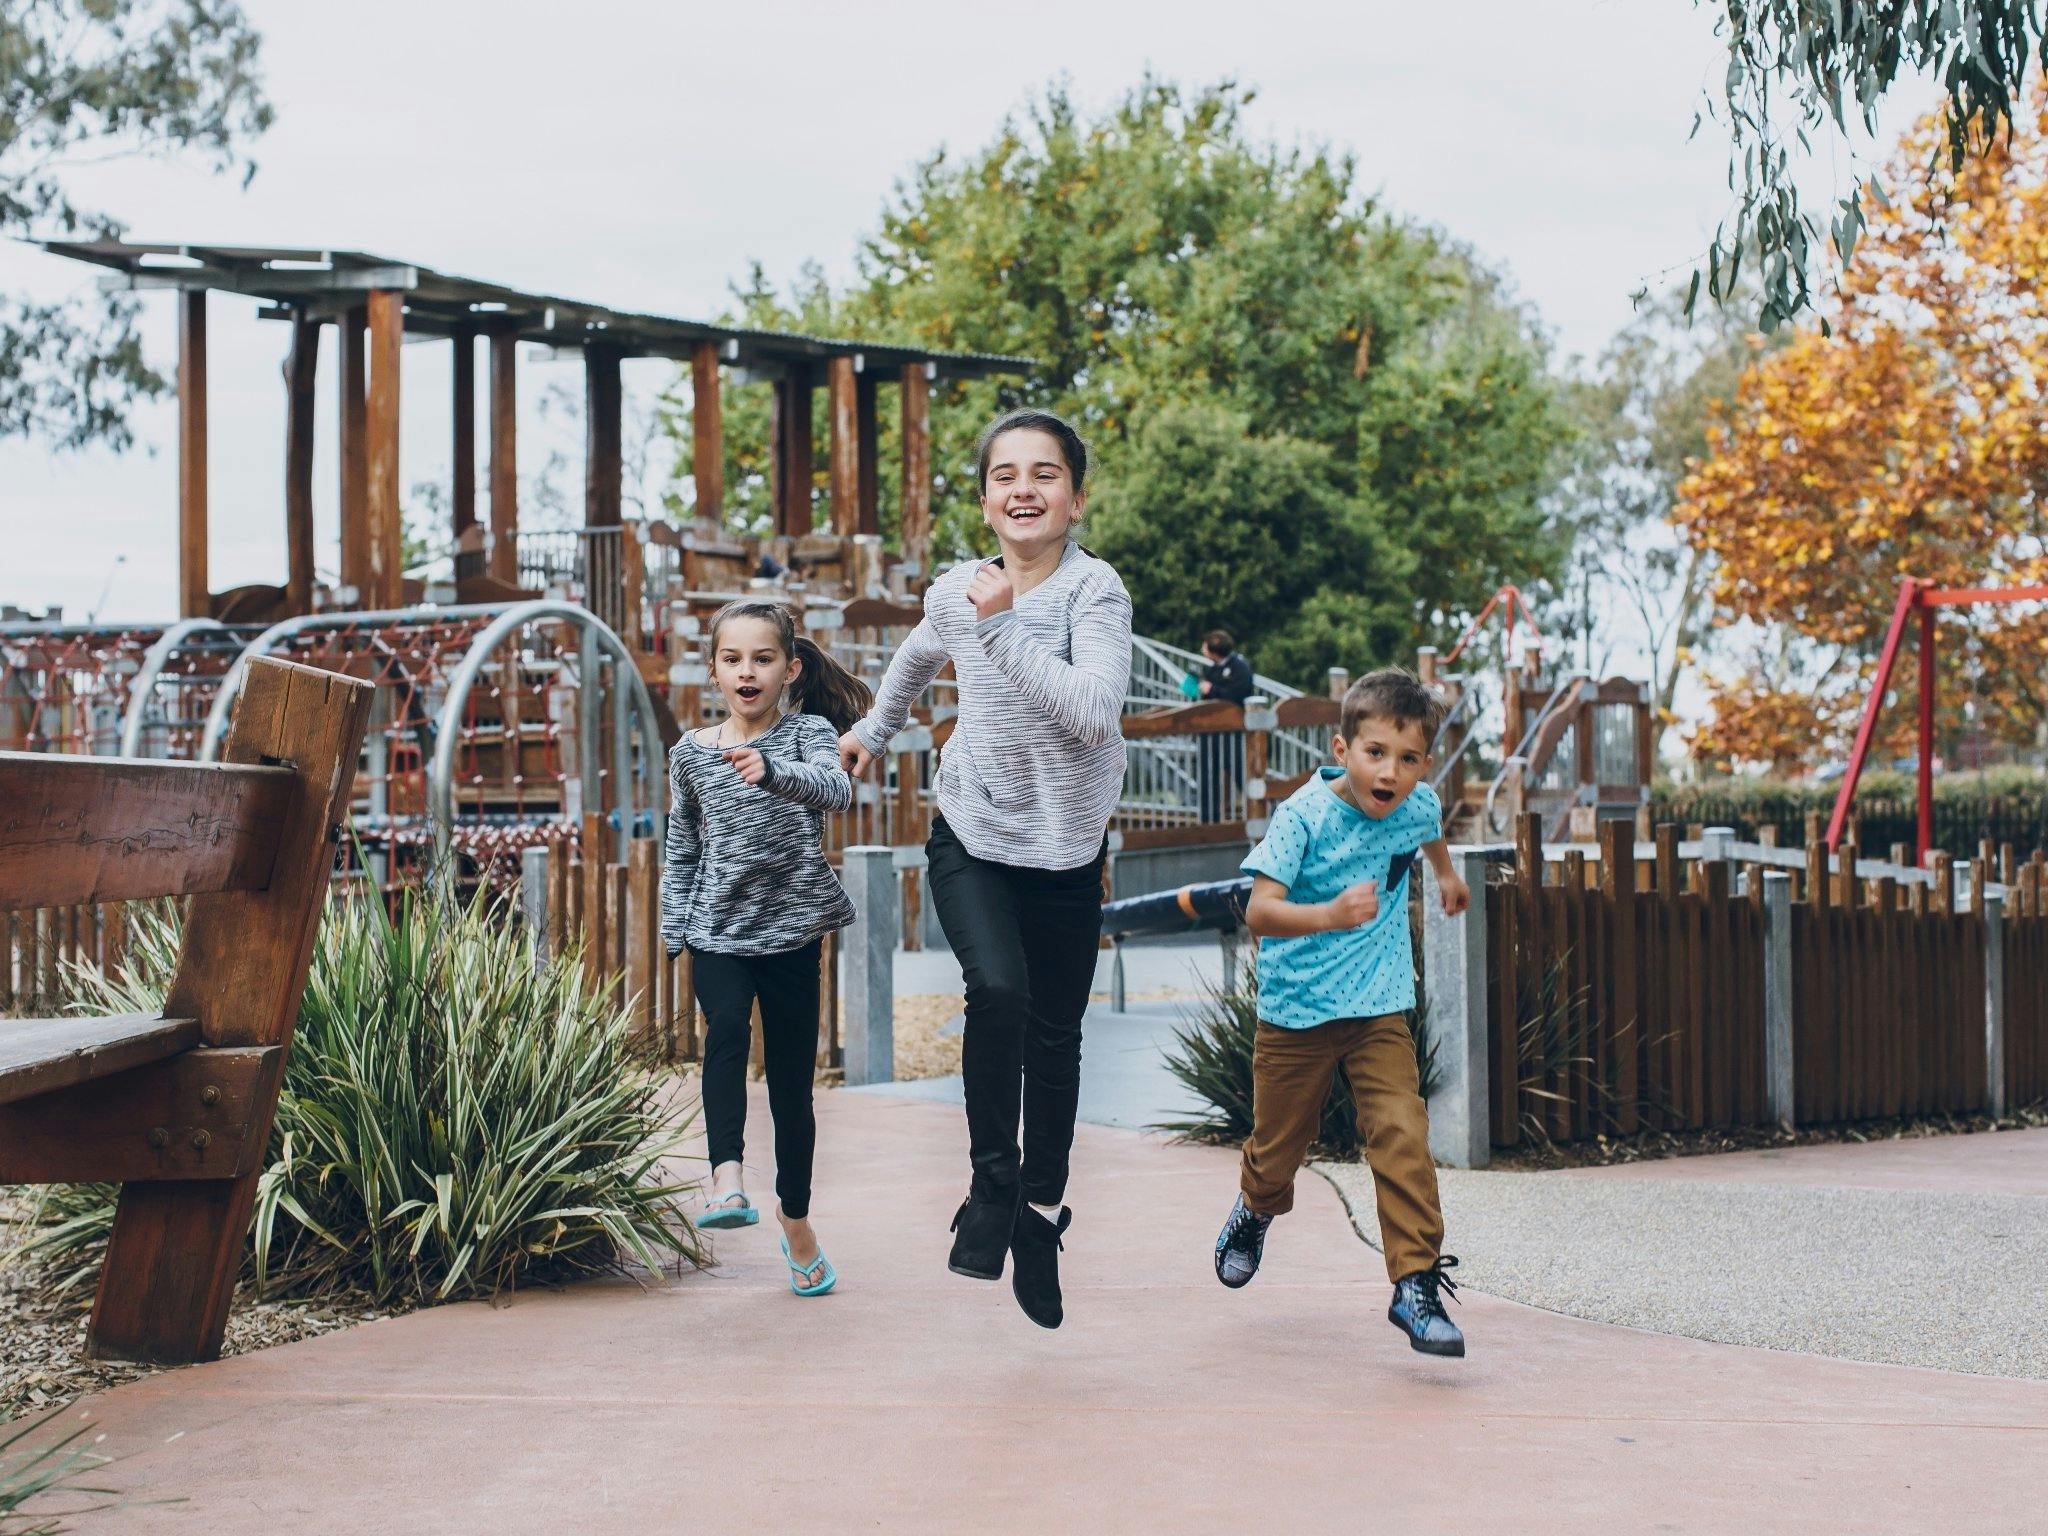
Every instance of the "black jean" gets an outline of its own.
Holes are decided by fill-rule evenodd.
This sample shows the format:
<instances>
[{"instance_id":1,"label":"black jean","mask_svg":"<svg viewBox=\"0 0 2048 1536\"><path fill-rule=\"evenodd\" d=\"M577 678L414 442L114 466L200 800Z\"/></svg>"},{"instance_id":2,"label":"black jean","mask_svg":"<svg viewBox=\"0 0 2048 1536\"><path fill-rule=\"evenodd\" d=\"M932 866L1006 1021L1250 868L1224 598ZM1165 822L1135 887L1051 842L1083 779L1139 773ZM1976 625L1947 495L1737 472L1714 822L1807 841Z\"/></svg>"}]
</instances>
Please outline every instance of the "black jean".
<instances>
[{"instance_id":1,"label":"black jean","mask_svg":"<svg viewBox=\"0 0 2048 1536\"><path fill-rule=\"evenodd\" d=\"M809 1211L816 1128L812 1098L819 1025L821 944L815 941L797 950L767 955L735 955L692 950L693 989L706 1018L701 1094L711 1165L743 1161L747 1071L753 1003L760 1002L764 1061L774 1134L777 1197L788 1217L803 1218Z\"/></svg>"},{"instance_id":2,"label":"black jean","mask_svg":"<svg viewBox=\"0 0 2048 1536\"><path fill-rule=\"evenodd\" d=\"M1058 1205L1064 1196L1077 1108L1083 1018L1095 970L1101 929L1103 852L1086 865L1056 872L978 859L962 846L942 818L935 818L928 846L928 887L943 929L963 972L965 985L963 1072L972 1168L978 1184L1008 1189L1021 1185L1024 1198L1041 1205Z\"/></svg>"}]
</instances>

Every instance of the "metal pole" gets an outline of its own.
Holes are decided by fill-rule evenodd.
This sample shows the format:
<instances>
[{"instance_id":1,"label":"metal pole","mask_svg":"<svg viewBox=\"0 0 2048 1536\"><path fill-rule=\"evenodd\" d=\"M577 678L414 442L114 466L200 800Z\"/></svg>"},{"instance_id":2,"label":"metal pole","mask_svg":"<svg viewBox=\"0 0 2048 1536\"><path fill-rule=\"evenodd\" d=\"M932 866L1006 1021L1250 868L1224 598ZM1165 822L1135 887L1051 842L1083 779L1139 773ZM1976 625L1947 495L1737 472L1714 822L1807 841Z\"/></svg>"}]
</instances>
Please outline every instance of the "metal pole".
<instances>
[{"instance_id":1,"label":"metal pole","mask_svg":"<svg viewBox=\"0 0 2048 1536\"><path fill-rule=\"evenodd\" d=\"M582 814L603 812L599 743L600 676L599 649L593 632L585 629L579 632L577 705L578 767ZM586 848L584 856L602 861L602 851Z\"/></svg>"},{"instance_id":2,"label":"metal pole","mask_svg":"<svg viewBox=\"0 0 2048 1536\"><path fill-rule=\"evenodd\" d=\"M626 674L633 669L632 663L612 657L609 666L611 707L613 792L619 820L616 841L618 863L626 863L633 832L634 800L627 683Z\"/></svg>"}]
</instances>

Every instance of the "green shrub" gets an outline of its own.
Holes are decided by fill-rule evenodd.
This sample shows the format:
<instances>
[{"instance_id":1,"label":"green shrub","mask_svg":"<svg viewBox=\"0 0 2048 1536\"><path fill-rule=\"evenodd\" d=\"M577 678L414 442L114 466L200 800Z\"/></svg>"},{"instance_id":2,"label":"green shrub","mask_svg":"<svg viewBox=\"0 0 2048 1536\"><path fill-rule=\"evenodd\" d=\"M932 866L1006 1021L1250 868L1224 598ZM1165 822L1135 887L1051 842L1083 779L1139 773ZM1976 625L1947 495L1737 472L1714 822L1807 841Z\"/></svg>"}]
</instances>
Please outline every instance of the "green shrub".
<instances>
[{"instance_id":1,"label":"green shrub","mask_svg":"<svg viewBox=\"0 0 2048 1536\"><path fill-rule=\"evenodd\" d=\"M1226 976L1219 986L1205 986L1204 1002L1189 1025L1175 1031L1175 1044L1167 1050L1166 1065L1175 1078L1210 1107L1193 1118L1158 1123L1155 1128L1188 1140L1227 1144L1243 1142L1253 1124L1253 1056L1258 1020L1255 966L1245 963ZM1360 1149L1353 1099L1341 1073L1333 1073L1315 1145L1322 1156L1340 1159L1356 1158ZM1415 1046L1423 1099L1433 1097L1438 1083L1434 1045L1427 1040L1421 984L1418 980L1417 1009L1408 1015Z\"/></svg>"},{"instance_id":2,"label":"green shrub","mask_svg":"<svg viewBox=\"0 0 2048 1536\"><path fill-rule=\"evenodd\" d=\"M1980 840L2012 844L2021 857L2048 844L2048 776L2033 768L2003 767L1974 772L1943 773L1934 780L1933 833L1935 845L1959 857L1975 856ZM1680 786L1661 781L1653 789L1653 816L1657 821L1733 827L1744 838L1754 838L1763 826L1774 826L1784 846L1802 846L1807 814L1830 815L1839 791L1839 781L1789 781L1747 775ZM1884 770L1863 775L1853 804L1862 849L1879 855L1896 843L1913 843L1918 832L1913 776Z\"/></svg>"},{"instance_id":3,"label":"green shrub","mask_svg":"<svg viewBox=\"0 0 2048 1536\"><path fill-rule=\"evenodd\" d=\"M246 1276L262 1294L361 1293L377 1304L487 1296L523 1283L615 1270L632 1258L652 1269L703 1256L679 1201L690 1186L664 1171L663 1160L677 1155L688 1118L662 1082L630 1061L623 1010L586 987L576 954L537 964L529 939L482 895L466 906L446 897L406 890L390 913L378 898L337 894L322 922L257 1199ZM55 1286L85 1287L96 1274L113 1212L113 1186L50 1186L19 1253L42 1259ZM171 975L178 943L174 915L162 907L134 913L127 969L112 975L82 967L71 977L79 1012L156 1011Z\"/></svg>"}]
</instances>

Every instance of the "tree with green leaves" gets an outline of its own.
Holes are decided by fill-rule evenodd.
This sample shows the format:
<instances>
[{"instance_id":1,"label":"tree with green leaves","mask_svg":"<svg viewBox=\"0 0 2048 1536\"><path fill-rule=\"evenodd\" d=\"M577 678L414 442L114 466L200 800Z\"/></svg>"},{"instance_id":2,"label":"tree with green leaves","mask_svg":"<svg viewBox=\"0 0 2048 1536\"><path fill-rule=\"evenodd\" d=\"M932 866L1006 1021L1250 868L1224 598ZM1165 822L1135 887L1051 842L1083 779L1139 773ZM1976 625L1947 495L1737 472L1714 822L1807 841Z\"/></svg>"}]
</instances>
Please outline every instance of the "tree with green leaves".
<instances>
[{"instance_id":1,"label":"tree with green leaves","mask_svg":"<svg viewBox=\"0 0 2048 1536\"><path fill-rule=\"evenodd\" d=\"M1229 83L1193 92L1151 77L1092 119L1056 86L969 157L933 154L903 181L860 253L858 281L836 294L814 276L780 302L757 281L740 296L745 322L958 350L1027 354L1040 364L1031 377L948 382L933 398L935 548L948 558L987 548L971 472L973 434L999 410L1028 403L1071 417L1096 446L1102 474L1093 503L1106 542L1208 569L1206 554L1173 546L1173 512L1199 445L1240 477L1271 470L1284 480L1270 489L1203 469L1204 519L1226 523L1233 497L1247 523L1263 508L1337 534L1270 548L1215 528L1246 559L1301 563L1303 571L1242 570L1223 586L1134 585L1140 630L1186 643L1217 623L1243 634L1269 673L1264 639L1308 612L1360 611L1346 636L1381 635L1384 648L1334 657L1353 667L1381 660L1470 613L1503 578L1537 584L1561 570L1570 538L1548 503L1568 427L1536 325L1472 255L1440 232L1389 216L1358 190L1351 161L1320 150L1266 146L1251 139L1241 117L1253 94ZM1286 639L1276 650L1304 669L1333 647ZM728 413L729 453L756 451ZM885 412L882 451L886 484L896 442Z\"/></svg>"},{"instance_id":2,"label":"tree with green leaves","mask_svg":"<svg viewBox=\"0 0 2048 1536\"><path fill-rule=\"evenodd\" d=\"M254 173L241 145L266 130L273 116L257 75L260 40L235 0L0 0L0 237L115 238L123 231L104 211L79 206L65 188L66 171L80 162L126 155L193 154L220 172ZM0 295L0 435L34 436L68 449L100 441L120 450L132 442L128 416L135 402L162 394L167 383L146 361L135 329L136 303L123 295L43 304Z\"/></svg>"},{"instance_id":3,"label":"tree with green leaves","mask_svg":"<svg viewBox=\"0 0 2048 1536\"><path fill-rule=\"evenodd\" d=\"M1709 0L1729 55L1719 101L1709 98L1707 112L1731 133L1730 183L1738 196L1733 214L1716 232L1703 270L1692 274L1688 311L1703 287L1719 302L1730 298L1748 270L1757 279L1757 326L1767 333L1813 305L1813 263L1830 244L1844 267L1851 260L1871 202L1884 203L1885 190L1874 175L1859 174L1823 221L1799 194L1793 148L1809 154L1818 138L1847 139L1853 122L1871 139L1878 133L1880 104L1901 76L1931 78L1945 91L1940 133L1930 146L1929 171L1960 172L1971 152L2009 132L2030 75L2040 70L2048 37L2048 13L2033 0Z\"/></svg>"},{"instance_id":4,"label":"tree with green leaves","mask_svg":"<svg viewBox=\"0 0 2048 1536\"><path fill-rule=\"evenodd\" d=\"M1349 493L1328 447L1283 433L1257 436L1244 418L1219 405L1169 405L1150 415L1104 479L1084 535L1090 547L1116 566L1132 596L1135 613L1186 628L1211 628L1210 614L1245 640L1260 671L1287 680L1311 680L1333 666L1358 667L1362 658L1389 658L1412 640L1414 557L1391 539L1377 518Z\"/></svg>"},{"instance_id":5,"label":"tree with green leaves","mask_svg":"<svg viewBox=\"0 0 2048 1536\"><path fill-rule=\"evenodd\" d=\"M1620 633L1611 618L1618 611L1628 615L1649 671L1661 732L1673 725L1677 690L1712 628L1714 614L1709 595L1714 569L1710 552L1681 538L1671 521L1679 486L1696 463L1710 454L1709 434L1718 412L1735 399L1743 370L1784 343L1788 330L1769 337L1753 330L1751 305L1741 302L1686 318L1684 292L1674 290L1644 304L1570 394L1579 429L1561 499L1570 507L1577 535L1567 593L1579 597L1556 608L1563 639L1583 639L1590 612L1593 632L1612 646ZM1595 658L1588 670L1605 673L1608 659Z\"/></svg>"}]
</instances>

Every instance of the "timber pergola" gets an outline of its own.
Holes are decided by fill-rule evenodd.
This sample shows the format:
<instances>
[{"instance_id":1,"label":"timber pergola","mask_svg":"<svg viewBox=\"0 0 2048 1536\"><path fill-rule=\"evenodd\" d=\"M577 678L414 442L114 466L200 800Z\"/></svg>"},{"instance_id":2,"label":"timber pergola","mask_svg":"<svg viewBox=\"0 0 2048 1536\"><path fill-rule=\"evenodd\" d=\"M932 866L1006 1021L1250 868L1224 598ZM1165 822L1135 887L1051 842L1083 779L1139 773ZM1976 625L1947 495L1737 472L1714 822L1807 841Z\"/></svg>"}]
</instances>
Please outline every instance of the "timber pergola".
<instances>
[{"instance_id":1,"label":"timber pergola","mask_svg":"<svg viewBox=\"0 0 2048 1536\"><path fill-rule=\"evenodd\" d=\"M901 524L904 557L923 567L932 516L929 393L937 379L1025 373L1030 358L912 348L750 329L624 311L496 285L358 251L101 241L42 241L51 253L112 269L102 286L124 290L170 289L179 293L178 407L181 617L276 619L313 611L312 533L313 401L321 331L331 324L339 333L340 582L360 608L385 609L404 605L398 456L401 341L406 333L445 338L453 344L451 531L458 541L477 527L475 468L475 342L489 338L487 576L510 596L517 590L516 344L529 341L583 359L586 382L586 526L615 526L622 520L621 363L628 358L664 357L690 367L695 400L691 457L698 519L723 522L724 485L720 367L734 367L774 387L772 478L776 534L796 537L812 531L813 390L828 391L830 530L839 535L878 534L877 409L881 383L899 387L902 430ZM216 290L257 300L260 315L292 326L286 360L286 585L215 594L208 579L206 296Z\"/></svg>"}]
</instances>

